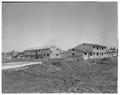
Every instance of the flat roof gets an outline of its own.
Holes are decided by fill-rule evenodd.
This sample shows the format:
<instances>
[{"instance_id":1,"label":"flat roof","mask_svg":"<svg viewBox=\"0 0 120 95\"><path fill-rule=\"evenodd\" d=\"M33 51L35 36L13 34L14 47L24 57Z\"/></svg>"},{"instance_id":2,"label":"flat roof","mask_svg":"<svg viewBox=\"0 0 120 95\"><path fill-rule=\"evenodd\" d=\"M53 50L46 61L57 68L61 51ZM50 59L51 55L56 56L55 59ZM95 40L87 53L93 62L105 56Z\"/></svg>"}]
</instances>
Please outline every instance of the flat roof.
<instances>
[{"instance_id":1,"label":"flat roof","mask_svg":"<svg viewBox=\"0 0 120 95\"><path fill-rule=\"evenodd\" d=\"M45 49L54 48L58 48L55 46L40 46L42 47L37 47L29 48L23 51L34 50Z\"/></svg>"}]
</instances>

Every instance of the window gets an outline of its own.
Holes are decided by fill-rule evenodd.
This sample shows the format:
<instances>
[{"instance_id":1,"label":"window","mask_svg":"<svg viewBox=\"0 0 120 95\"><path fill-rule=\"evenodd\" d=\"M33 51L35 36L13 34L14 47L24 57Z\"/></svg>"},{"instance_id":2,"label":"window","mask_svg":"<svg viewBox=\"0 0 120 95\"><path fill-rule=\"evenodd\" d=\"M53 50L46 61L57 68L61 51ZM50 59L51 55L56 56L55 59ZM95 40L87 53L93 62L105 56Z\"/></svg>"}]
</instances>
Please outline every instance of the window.
<instances>
[{"instance_id":1,"label":"window","mask_svg":"<svg viewBox=\"0 0 120 95\"><path fill-rule=\"evenodd\" d=\"M45 54L44 55L45 57Z\"/></svg>"},{"instance_id":2,"label":"window","mask_svg":"<svg viewBox=\"0 0 120 95\"><path fill-rule=\"evenodd\" d=\"M56 54L57 57L59 54Z\"/></svg>"},{"instance_id":3,"label":"window","mask_svg":"<svg viewBox=\"0 0 120 95\"><path fill-rule=\"evenodd\" d=\"M95 52L92 54L95 55Z\"/></svg>"},{"instance_id":4,"label":"window","mask_svg":"<svg viewBox=\"0 0 120 95\"><path fill-rule=\"evenodd\" d=\"M83 53L86 55L87 55L87 53Z\"/></svg>"},{"instance_id":5,"label":"window","mask_svg":"<svg viewBox=\"0 0 120 95\"><path fill-rule=\"evenodd\" d=\"M49 56L49 54L46 55Z\"/></svg>"},{"instance_id":6,"label":"window","mask_svg":"<svg viewBox=\"0 0 120 95\"><path fill-rule=\"evenodd\" d=\"M97 57L99 55L98 51L97 53Z\"/></svg>"},{"instance_id":7,"label":"window","mask_svg":"<svg viewBox=\"0 0 120 95\"><path fill-rule=\"evenodd\" d=\"M99 49L98 46L97 49Z\"/></svg>"},{"instance_id":8,"label":"window","mask_svg":"<svg viewBox=\"0 0 120 95\"><path fill-rule=\"evenodd\" d=\"M72 53L72 57L73 56L76 54Z\"/></svg>"}]
</instances>

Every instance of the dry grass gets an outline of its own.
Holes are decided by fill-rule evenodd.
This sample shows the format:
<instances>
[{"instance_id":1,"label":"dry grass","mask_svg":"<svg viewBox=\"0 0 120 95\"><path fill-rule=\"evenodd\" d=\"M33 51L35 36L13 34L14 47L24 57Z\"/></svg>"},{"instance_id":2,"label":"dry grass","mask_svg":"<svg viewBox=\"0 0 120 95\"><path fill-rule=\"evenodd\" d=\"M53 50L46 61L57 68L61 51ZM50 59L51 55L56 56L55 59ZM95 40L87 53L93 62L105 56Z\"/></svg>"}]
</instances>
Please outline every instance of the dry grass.
<instances>
[{"instance_id":1,"label":"dry grass","mask_svg":"<svg viewBox=\"0 0 120 95\"><path fill-rule=\"evenodd\" d=\"M70 92L75 93L117 93L117 58L115 57L116 58L104 59L101 60L97 60L95 61L99 64L92 64L93 61L85 61L81 60L77 61L73 60L73 61L58 60L58 59L45 61L44 60L43 65L33 65L26 69L23 69L15 71L14 70L8 71L7 70L3 71L2 72L2 92L5 93L72 93ZM59 70L55 70L55 67L59 68ZM51 69L51 65L53 69Z\"/></svg>"}]
</instances>

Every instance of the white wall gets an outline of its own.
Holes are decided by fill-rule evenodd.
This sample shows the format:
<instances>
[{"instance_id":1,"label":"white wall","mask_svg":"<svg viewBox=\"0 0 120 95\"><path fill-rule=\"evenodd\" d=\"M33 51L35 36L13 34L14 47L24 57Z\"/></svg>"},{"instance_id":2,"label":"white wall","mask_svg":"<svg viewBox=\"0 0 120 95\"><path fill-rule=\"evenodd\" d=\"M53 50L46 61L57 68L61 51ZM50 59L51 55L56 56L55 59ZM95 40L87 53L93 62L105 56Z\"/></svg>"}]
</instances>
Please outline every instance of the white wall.
<instances>
[{"instance_id":1,"label":"white wall","mask_svg":"<svg viewBox=\"0 0 120 95\"><path fill-rule=\"evenodd\" d=\"M51 48L51 51L50 58L61 58L61 54L59 49L57 48Z\"/></svg>"},{"instance_id":2,"label":"white wall","mask_svg":"<svg viewBox=\"0 0 120 95\"><path fill-rule=\"evenodd\" d=\"M88 52L86 56L84 53L83 57L85 61L86 60L89 59L89 55Z\"/></svg>"},{"instance_id":3,"label":"white wall","mask_svg":"<svg viewBox=\"0 0 120 95\"><path fill-rule=\"evenodd\" d=\"M97 48L93 48L92 52L93 51L91 58L102 58L107 57L107 54L105 54L107 49L102 49L104 50L100 49L100 48L99 46L97 50ZM95 56L94 54L95 52ZM98 52L98 56L97 54ZM102 54L103 52L103 56Z\"/></svg>"}]
</instances>

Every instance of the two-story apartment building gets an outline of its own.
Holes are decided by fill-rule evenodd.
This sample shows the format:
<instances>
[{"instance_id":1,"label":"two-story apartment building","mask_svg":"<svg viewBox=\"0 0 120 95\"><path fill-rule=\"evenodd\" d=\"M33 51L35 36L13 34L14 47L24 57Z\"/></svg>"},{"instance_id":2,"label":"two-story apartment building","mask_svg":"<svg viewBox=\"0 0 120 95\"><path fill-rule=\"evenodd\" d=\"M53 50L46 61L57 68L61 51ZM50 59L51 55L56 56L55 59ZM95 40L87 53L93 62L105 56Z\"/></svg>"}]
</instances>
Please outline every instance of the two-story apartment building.
<instances>
[{"instance_id":1,"label":"two-story apartment building","mask_svg":"<svg viewBox=\"0 0 120 95\"><path fill-rule=\"evenodd\" d=\"M51 47L46 46L45 47L31 48L24 50L24 55L26 59L48 59L57 58L61 58L61 50L58 48L54 46L49 46Z\"/></svg>"},{"instance_id":2,"label":"two-story apartment building","mask_svg":"<svg viewBox=\"0 0 120 95\"><path fill-rule=\"evenodd\" d=\"M94 44L85 43L81 44L75 47L74 49L81 51L83 54L84 59L89 59L92 58L90 59L97 58L103 58L108 56L106 50L107 52L107 47L102 45Z\"/></svg>"}]
</instances>

